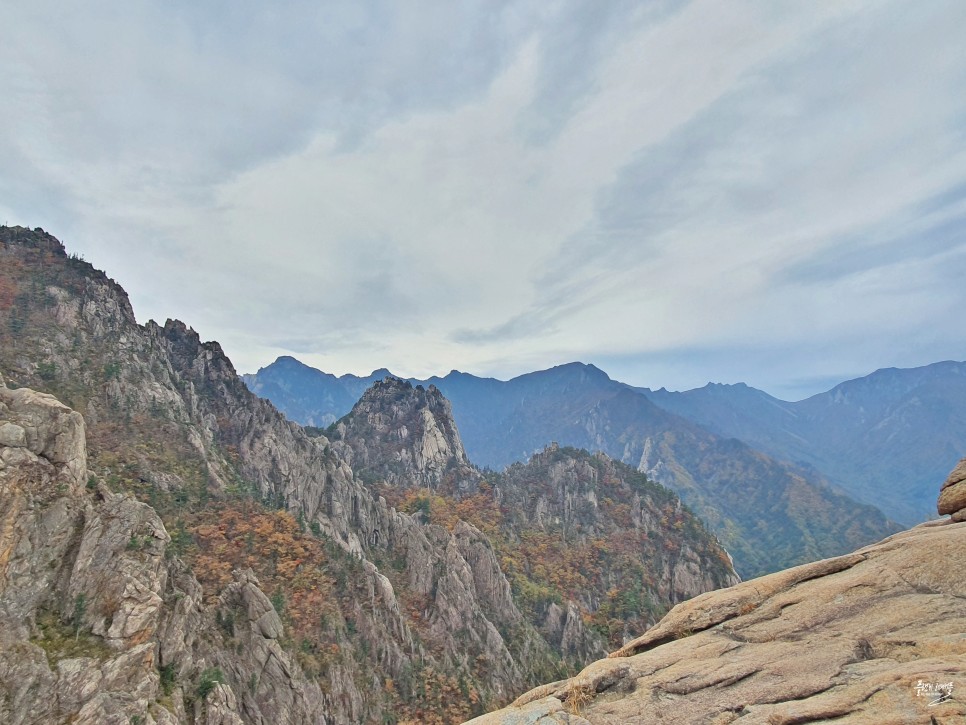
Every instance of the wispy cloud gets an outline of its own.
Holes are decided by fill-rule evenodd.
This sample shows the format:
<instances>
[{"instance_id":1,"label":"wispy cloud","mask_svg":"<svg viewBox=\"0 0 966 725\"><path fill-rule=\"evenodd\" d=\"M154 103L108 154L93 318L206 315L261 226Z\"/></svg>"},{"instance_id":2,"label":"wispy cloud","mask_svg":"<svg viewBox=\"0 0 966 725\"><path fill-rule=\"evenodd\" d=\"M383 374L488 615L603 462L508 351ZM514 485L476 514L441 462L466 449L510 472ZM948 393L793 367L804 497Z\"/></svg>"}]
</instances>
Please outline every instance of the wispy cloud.
<instances>
[{"instance_id":1,"label":"wispy cloud","mask_svg":"<svg viewBox=\"0 0 966 725\"><path fill-rule=\"evenodd\" d=\"M461 368L484 374L511 374L576 358L616 366L615 373L634 383L677 387L741 379L774 390L806 390L808 380L965 355L962 319L966 190L965 6L957 2L724 3L710 0L650 3L446 3L414 8L390 2L177 4L143 1L123 5L10 4L0 9L0 24L9 29L0 50L0 89L7 100L0 131L0 221L44 226L125 284L140 318L182 316L206 336L219 339L241 370L253 369L285 351L338 373L386 366L414 376Z\"/></svg>"}]
</instances>

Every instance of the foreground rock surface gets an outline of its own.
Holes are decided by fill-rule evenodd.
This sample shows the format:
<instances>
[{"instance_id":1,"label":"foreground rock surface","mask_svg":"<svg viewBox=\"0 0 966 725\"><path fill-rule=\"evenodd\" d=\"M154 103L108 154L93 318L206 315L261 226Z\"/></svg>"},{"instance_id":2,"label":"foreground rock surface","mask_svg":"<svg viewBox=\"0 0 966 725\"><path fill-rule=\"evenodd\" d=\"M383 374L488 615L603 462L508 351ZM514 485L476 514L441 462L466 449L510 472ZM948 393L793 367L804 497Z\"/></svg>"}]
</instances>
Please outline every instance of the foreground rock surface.
<instances>
[{"instance_id":1,"label":"foreground rock surface","mask_svg":"<svg viewBox=\"0 0 966 725\"><path fill-rule=\"evenodd\" d=\"M625 725L661 722L766 724L773 725L843 719L851 723L960 723L966 715L966 581L961 566L966 557L966 525L948 519L921 525L851 554L804 565L697 597L674 608L658 625L607 658L594 663L573 678L537 688L517 699L510 707L469 721L474 725L583 723ZM934 704L937 686L952 687L949 700Z\"/></svg>"}]
</instances>

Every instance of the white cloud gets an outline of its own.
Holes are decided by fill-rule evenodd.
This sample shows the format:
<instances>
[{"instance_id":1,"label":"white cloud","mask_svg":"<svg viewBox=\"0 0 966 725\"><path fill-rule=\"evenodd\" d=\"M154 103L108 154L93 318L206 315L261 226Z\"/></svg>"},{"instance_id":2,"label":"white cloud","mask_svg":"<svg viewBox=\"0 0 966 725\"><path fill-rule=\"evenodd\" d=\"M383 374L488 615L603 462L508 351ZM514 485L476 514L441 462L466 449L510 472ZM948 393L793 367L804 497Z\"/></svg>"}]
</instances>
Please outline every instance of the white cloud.
<instances>
[{"instance_id":1,"label":"white cloud","mask_svg":"<svg viewBox=\"0 0 966 725\"><path fill-rule=\"evenodd\" d=\"M208 6L131 3L123 11L96 4L72 9L38 4L0 9L0 23L15 30L0 51L9 110L0 121L0 211L11 221L43 225L127 286L140 318L178 316L223 344L240 369L249 370L286 351L337 373L382 367L423 376L456 368L506 375L571 359L614 360L633 382L682 386L734 373L762 385L894 363L887 340L936 356L964 357L956 308L966 299L950 276L963 265L958 243L966 187L964 9L960 3L752 3L697 0L679 4L442 4L431 13L389 3L273 6L239 3L216 14ZM807 349L832 350L819 361L802 354ZM744 375L733 350L749 351Z\"/></svg>"}]
</instances>

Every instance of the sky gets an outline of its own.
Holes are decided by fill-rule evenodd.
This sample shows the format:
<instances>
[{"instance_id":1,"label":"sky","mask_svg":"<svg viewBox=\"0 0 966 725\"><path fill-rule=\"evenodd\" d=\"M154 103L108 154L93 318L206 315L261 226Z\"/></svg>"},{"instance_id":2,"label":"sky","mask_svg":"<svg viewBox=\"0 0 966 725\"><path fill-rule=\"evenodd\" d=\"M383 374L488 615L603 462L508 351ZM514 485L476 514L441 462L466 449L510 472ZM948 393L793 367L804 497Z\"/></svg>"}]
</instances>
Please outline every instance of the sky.
<instances>
[{"instance_id":1,"label":"sky","mask_svg":"<svg viewBox=\"0 0 966 725\"><path fill-rule=\"evenodd\" d=\"M0 0L0 223L43 228L125 286L140 322L178 318L221 344L240 372L252 372L286 353L328 372L365 374L382 366L404 376L425 377L454 369L503 378L579 359L633 385L687 389L712 382L744 382L792 401L882 367L909 367L966 356L966 8L961 0L672 1L288 2L133 0L123 3Z\"/></svg>"}]
</instances>

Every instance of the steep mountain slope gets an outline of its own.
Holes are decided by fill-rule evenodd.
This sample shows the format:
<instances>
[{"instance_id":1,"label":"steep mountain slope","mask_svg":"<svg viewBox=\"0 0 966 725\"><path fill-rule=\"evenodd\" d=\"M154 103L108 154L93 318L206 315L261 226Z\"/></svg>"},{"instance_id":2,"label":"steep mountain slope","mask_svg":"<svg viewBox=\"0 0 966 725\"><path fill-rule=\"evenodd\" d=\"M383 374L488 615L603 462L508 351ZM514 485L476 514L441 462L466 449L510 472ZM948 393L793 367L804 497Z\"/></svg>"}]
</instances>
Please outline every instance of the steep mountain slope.
<instances>
[{"instance_id":1,"label":"steep mountain slope","mask_svg":"<svg viewBox=\"0 0 966 725\"><path fill-rule=\"evenodd\" d=\"M207 709L224 706L248 722L381 722L389 716L426 722L450 722L491 702L499 702L541 676L558 671L556 654L517 609L492 548L481 533L465 523L451 531L422 523L379 500L320 436L313 438L246 389L216 343L204 343L183 323L137 325L123 289L81 260L68 257L58 241L39 230L1 228L0 233L0 366L10 387L31 387L55 393L86 417L92 484L132 493L161 516L152 530L171 532L171 545L149 544L138 528L122 527L134 553L144 548L185 563L194 579L178 586L197 600L205 638L221 642L224 658L192 649L169 658L154 639L143 654L156 676L168 678L173 701L193 698ZM282 660L249 645L227 603L253 599L270 602L285 628L264 625L287 654ZM292 688L262 678L267 662L264 655L317 695L311 702L279 696ZM217 705L211 682L202 696L197 684L211 666L219 667L225 703ZM51 626L59 627L72 607L60 589L42 605L60 613ZM42 608L22 611L18 633L38 631ZM162 695L150 704L183 721L181 712ZM7 680L1 700L16 697L16 678ZM117 605L112 600L99 611L110 620ZM80 701L62 705L75 714L86 705ZM93 602L94 590L68 592ZM77 540L67 543L66 557L74 556ZM0 552L18 545L5 537ZM129 716L146 717L131 705ZM102 633L90 629L95 644ZM43 536L31 528L27 538ZM466 578L474 570L489 574Z\"/></svg>"},{"instance_id":2,"label":"steep mountain slope","mask_svg":"<svg viewBox=\"0 0 966 725\"><path fill-rule=\"evenodd\" d=\"M601 652L602 640L565 601L548 603L538 621L502 571L504 555L471 520L486 526L487 516L437 516L436 500L400 511L379 494L443 485L448 474L471 475L484 495L482 478L466 461L447 404L437 391L422 391L401 418L371 418L377 425L331 441L317 430L312 436L246 389L217 343L204 343L181 322L137 324L123 289L40 230L0 227L0 369L11 392L0 409L0 718L15 723L77 722L446 723L464 719ZM654 574L672 576L666 590L677 599L733 577L723 552L707 535L690 550L685 544L689 521L681 517L683 532L653 530L654 539L673 541L685 553ZM30 388L55 394L86 418L86 434L39 436L27 403L36 395ZM394 457L380 459L383 441L419 440L418 446L391 448ZM396 461L406 478L379 474L381 461ZM454 511L480 498L444 500ZM357 476L347 458L363 463ZM63 413L76 429L77 413Z\"/></svg>"},{"instance_id":3,"label":"steep mountain slope","mask_svg":"<svg viewBox=\"0 0 966 725\"><path fill-rule=\"evenodd\" d=\"M734 559L739 574L752 576L807 561L841 553L899 530L876 509L856 502L834 490L817 472L780 462L733 439L724 439L655 405L642 394L614 381L596 367L574 363L500 382L454 372L430 381L449 398L470 459L497 468L525 459L551 442L602 452L647 474L650 478L678 492L719 537Z\"/></svg>"},{"instance_id":4,"label":"steep mountain slope","mask_svg":"<svg viewBox=\"0 0 966 725\"><path fill-rule=\"evenodd\" d=\"M206 603L201 585L177 557L171 557L172 541L155 510L129 495L114 494L88 474L84 419L52 397L24 388L8 390L0 377L0 721L7 723L145 723L212 722L237 723L275 721L330 723L325 695L317 682L307 677L282 644L285 627L251 571L238 571L217 597ZM222 623L231 620L230 633Z\"/></svg>"},{"instance_id":5,"label":"steep mountain slope","mask_svg":"<svg viewBox=\"0 0 966 725\"><path fill-rule=\"evenodd\" d=\"M719 434L737 438L780 458L816 467L855 498L880 507L887 515L911 525L934 515L932 509L932 483L957 460L966 440L966 363L948 361L911 369L884 369L862 378L844 382L831 390L791 404L744 385L712 385L681 393L641 390L650 400Z\"/></svg>"},{"instance_id":6,"label":"steep mountain slope","mask_svg":"<svg viewBox=\"0 0 966 725\"><path fill-rule=\"evenodd\" d=\"M628 725L659 722L756 723L802 723L836 721L855 723L959 723L966 717L966 669L963 665L966 624L966 582L956 564L966 556L966 494L955 500L941 494L939 508L953 514L952 518L923 524L848 555L787 570L697 597L674 608L656 627L570 679L542 686L519 698L510 708L473 719L470 725L514 725L518 723ZM966 474L966 458L943 486L943 494L962 483Z\"/></svg>"},{"instance_id":7,"label":"steep mountain slope","mask_svg":"<svg viewBox=\"0 0 966 725\"><path fill-rule=\"evenodd\" d=\"M483 473L468 464L447 401L433 384L425 388L390 377L368 389L352 411L329 430L334 450L352 460L362 478L375 482L390 504L450 528L463 518L485 532L497 551L521 611L571 661L582 661L650 625L673 604L702 592L738 581L726 552L673 493L608 457L553 445L524 464L515 464L502 474Z\"/></svg>"}]
</instances>

